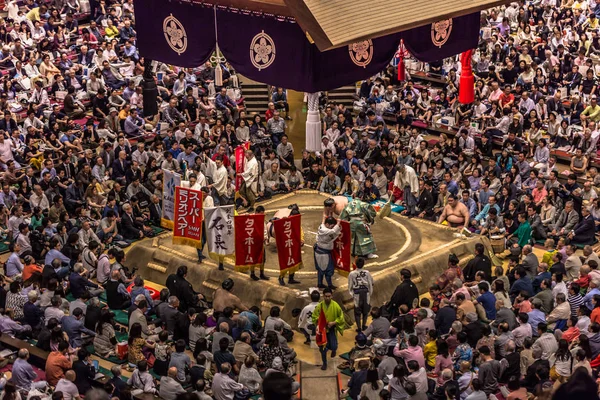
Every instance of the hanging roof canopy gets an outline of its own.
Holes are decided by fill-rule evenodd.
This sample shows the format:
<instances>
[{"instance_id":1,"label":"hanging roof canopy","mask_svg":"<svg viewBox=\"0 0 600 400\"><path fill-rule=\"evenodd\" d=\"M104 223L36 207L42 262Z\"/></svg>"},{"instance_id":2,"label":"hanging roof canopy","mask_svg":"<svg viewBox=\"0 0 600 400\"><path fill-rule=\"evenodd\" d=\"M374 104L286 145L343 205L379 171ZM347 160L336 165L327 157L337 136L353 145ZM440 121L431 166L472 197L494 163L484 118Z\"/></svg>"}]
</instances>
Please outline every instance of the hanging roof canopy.
<instances>
[{"instance_id":1,"label":"hanging roof canopy","mask_svg":"<svg viewBox=\"0 0 600 400\"><path fill-rule=\"evenodd\" d=\"M360 40L371 39L411 29L433 23L440 20L458 17L496 6L510 3L512 0L449 0L443 1L431 0L268 0L212 0L216 4L226 6L294 18L298 23L310 36L321 52L354 43Z\"/></svg>"},{"instance_id":2,"label":"hanging roof canopy","mask_svg":"<svg viewBox=\"0 0 600 400\"><path fill-rule=\"evenodd\" d=\"M226 5L209 4L199 0L134 0L138 49L143 57L186 68L195 68L208 61L229 68L222 63L225 59L234 70L251 79L299 91L314 92L332 89L367 78L385 69L397 53L401 40L409 52L417 59L427 62L437 61L476 47L479 39L480 13L476 12L403 31L353 42L349 45L322 51L316 46L316 42L298 22L296 18L282 15L276 11L282 0L265 0L261 4L262 10L250 10L239 0L223 0L239 2ZM270 12L266 12L266 7L271 7Z\"/></svg>"}]
</instances>

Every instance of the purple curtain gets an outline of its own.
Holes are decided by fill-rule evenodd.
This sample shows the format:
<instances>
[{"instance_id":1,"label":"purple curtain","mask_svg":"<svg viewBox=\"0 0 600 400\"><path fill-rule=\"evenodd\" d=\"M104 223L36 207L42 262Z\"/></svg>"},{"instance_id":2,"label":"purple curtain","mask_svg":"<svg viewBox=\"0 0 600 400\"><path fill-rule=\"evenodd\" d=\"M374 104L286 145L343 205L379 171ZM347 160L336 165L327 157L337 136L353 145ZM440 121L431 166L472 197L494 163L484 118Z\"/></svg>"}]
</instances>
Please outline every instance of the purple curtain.
<instances>
[{"instance_id":1,"label":"purple curtain","mask_svg":"<svg viewBox=\"0 0 600 400\"><path fill-rule=\"evenodd\" d=\"M348 46L324 52L320 52L315 45L310 43L303 31L296 23L269 18L259 17L219 10L217 14L219 46L228 62L241 74L254 80L300 91L313 92L332 89L372 76L385 68L395 53L400 39L400 33L354 45L351 50ZM242 30L234 29L243 26Z\"/></svg>"},{"instance_id":2,"label":"purple curtain","mask_svg":"<svg viewBox=\"0 0 600 400\"><path fill-rule=\"evenodd\" d=\"M405 45L409 52L421 61L428 62L432 62L461 53L466 50L476 48L479 40L480 24L480 13L476 12L471 14L427 25L409 30L402 33L402 37Z\"/></svg>"},{"instance_id":3,"label":"purple curtain","mask_svg":"<svg viewBox=\"0 0 600 400\"><path fill-rule=\"evenodd\" d=\"M383 70L393 57L402 37L408 50L420 60L433 61L460 53L477 45L479 34L479 12L407 31L357 43L321 53L308 39L303 31L296 23L267 16L263 16L224 9L217 9L218 43L223 55L236 71L254 80L299 91L314 92L333 89L365 79ZM213 8L171 1L167 3L163 0L134 0L140 56L183 67L198 67L212 55L216 43Z\"/></svg>"},{"instance_id":4,"label":"purple curtain","mask_svg":"<svg viewBox=\"0 0 600 400\"><path fill-rule=\"evenodd\" d=\"M167 2L163 0L134 0L134 4L136 21L135 28L137 32L137 45L141 56L182 67L195 68L207 61L214 51L215 43L214 13L213 8L197 5L186 4L175 1Z\"/></svg>"}]
</instances>

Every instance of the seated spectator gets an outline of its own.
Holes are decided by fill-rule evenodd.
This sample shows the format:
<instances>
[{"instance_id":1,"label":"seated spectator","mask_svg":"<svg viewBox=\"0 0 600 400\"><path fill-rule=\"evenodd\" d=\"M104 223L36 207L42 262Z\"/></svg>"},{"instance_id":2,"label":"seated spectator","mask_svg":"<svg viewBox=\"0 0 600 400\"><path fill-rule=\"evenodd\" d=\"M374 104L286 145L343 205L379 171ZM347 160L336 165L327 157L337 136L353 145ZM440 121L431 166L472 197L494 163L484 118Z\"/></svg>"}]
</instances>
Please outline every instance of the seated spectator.
<instances>
[{"instance_id":1,"label":"seated spectator","mask_svg":"<svg viewBox=\"0 0 600 400\"><path fill-rule=\"evenodd\" d=\"M155 386L154 379L148 371L148 366L146 360L141 360L137 363L137 367L134 371L129 379L128 378L127 384L136 390L140 390L144 393L157 394L158 392ZM174 373L176 376L176 369Z\"/></svg>"},{"instance_id":2,"label":"seated spectator","mask_svg":"<svg viewBox=\"0 0 600 400\"><path fill-rule=\"evenodd\" d=\"M168 375L162 377L160 381L159 392L159 397L163 399L170 400L175 400L179 394L185 393L185 391L177 379L178 372L177 367L170 367L168 371Z\"/></svg>"}]
</instances>

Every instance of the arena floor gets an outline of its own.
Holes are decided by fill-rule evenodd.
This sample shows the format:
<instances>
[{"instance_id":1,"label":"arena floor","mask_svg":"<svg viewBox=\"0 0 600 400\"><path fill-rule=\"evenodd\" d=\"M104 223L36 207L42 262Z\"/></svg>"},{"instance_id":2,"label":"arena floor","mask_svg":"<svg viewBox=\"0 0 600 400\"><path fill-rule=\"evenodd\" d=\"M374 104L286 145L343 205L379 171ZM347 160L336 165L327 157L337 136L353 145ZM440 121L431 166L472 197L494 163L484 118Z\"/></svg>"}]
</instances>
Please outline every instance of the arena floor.
<instances>
[{"instance_id":1,"label":"arena floor","mask_svg":"<svg viewBox=\"0 0 600 400\"><path fill-rule=\"evenodd\" d=\"M305 243L303 256L304 268L297 273L300 285L280 287L276 279L279 274L278 262L274 240L267 248L266 273L272 280L255 282L246 274L234 271L234 259L225 259L225 271L218 271L216 261L206 260L201 265L197 261L196 251L193 247L173 245L171 232L137 243L127 252L127 265L137 266L143 278L163 285L168 275L174 272L179 265L188 265L188 279L196 289L209 297L225 278L232 277L235 282L233 293L239 296L246 305L259 305L265 314L273 304L282 308L282 317L295 327L297 320L291 316L291 311L308 303L308 291L316 286L317 276L314 266L312 246L315 240L317 229L322 220L323 202L328 196L308 190L278 196L268 201L261 202L269 218L278 210L295 203L300 207ZM455 230L432 222L408 218L392 213L391 217L377 220L372 229L377 248L378 259L368 261L365 267L373 273L375 290L371 303L379 305L387 301L400 281L399 270L406 267L413 271L413 281L417 284L420 293L426 293L429 286L446 267L448 254L455 253L464 263L470 258L475 244L481 238L459 239L454 236ZM298 365L297 377L301 384L301 398L312 399L339 399L339 390L345 386L348 377L340 375L337 366L342 360L337 357L330 362L326 371L320 369L320 356L316 347L303 345L303 335L297 333L290 345L295 348L301 361ZM354 344L353 301L347 289L347 278L335 273L333 281L338 288L333 297L344 309L349 328L339 340L339 354L349 351Z\"/></svg>"},{"instance_id":2,"label":"arena floor","mask_svg":"<svg viewBox=\"0 0 600 400\"><path fill-rule=\"evenodd\" d=\"M430 222L416 219L409 219L392 213L392 216L382 220L378 218L372 229L377 248L378 259L369 260L365 267L374 273L403 264L413 258L434 252L447 246L455 240L452 230ZM278 210L294 203L298 205L301 211L305 242L303 249L303 260L304 268L297 273L297 279L301 280L302 284L293 286L295 289L306 290L316 284L317 273L314 268L313 247L315 242L317 229L322 220L323 202L328 196L320 194L314 191L305 190L297 192L278 196L268 201L260 203L266 208L267 220ZM195 249L188 246L172 245L172 235L166 234L159 237L159 245L167 251L172 248L173 253L184 254L191 258L196 258ZM277 277L279 273L277 254L275 241L271 240L267 248L267 253L265 269L268 276ZM334 279L334 284L341 287L347 283L346 278L335 274ZM234 259L230 258L225 258L225 268L233 272ZM213 267L217 264L212 260L207 260L201 266Z\"/></svg>"},{"instance_id":3,"label":"arena floor","mask_svg":"<svg viewBox=\"0 0 600 400\"><path fill-rule=\"evenodd\" d=\"M133 245L127 256L127 262L137 268L145 279L164 284L168 275L175 272L180 265L188 265L188 279L196 289L210 297L226 278L234 278L235 286L233 292L247 305L260 305L264 313L274 305L280 306L283 318L295 325L296 321L292 316L292 310L304 307L309 301L309 293L317 284L317 272L314 267L313 250L317 229L322 219L323 202L328 196L308 190L278 196L261 204L266 208L268 218L278 210L295 203L300 207L305 240L303 251L304 268L297 272L296 277L302 284L281 287L276 280L279 275L278 260L274 241L268 245L265 269L270 281L253 282L248 274L234 271L234 258L225 258L225 271L219 271L214 260L208 259L198 264L196 249L189 246L173 245L170 231L149 241L142 241ZM373 296L373 304L381 304L388 300L400 281L399 269L409 268L413 274L413 280L424 293L446 267L448 254L453 253L465 261L471 255L474 245L481 238L461 239L454 237L455 230L432 222L407 218L394 213L383 220L378 218L372 229L379 258L368 261L364 267L372 273L377 289ZM353 321L353 301L348 291L347 278L336 273L332 280L338 288L333 296L345 311L349 322Z\"/></svg>"}]
</instances>

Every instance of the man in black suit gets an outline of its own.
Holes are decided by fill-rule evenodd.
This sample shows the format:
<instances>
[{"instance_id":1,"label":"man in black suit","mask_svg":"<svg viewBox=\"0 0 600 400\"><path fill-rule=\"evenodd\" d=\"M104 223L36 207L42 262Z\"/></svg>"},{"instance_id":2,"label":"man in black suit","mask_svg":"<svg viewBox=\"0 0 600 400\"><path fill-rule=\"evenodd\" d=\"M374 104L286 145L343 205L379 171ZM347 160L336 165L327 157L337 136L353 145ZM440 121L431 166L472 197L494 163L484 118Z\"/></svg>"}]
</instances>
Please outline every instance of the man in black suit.
<instances>
[{"instance_id":1,"label":"man in black suit","mask_svg":"<svg viewBox=\"0 0 600 400\"><path fill-rule=\"evenodd\" d=\"M113 387L114 389L111 396L119 398L121 391L124 391L127 387L127 383L121 379L121 367L118 365L114 365L111 369L112 377L109 382Z\"/></svg>"},{"instance_id":2,"label":"man in black suit","mask_svg":"<svg viewBox=\"0 0 600 400\"><path fill-rule=\"evenodd\" d=\"M561 95L560 91L557 91L552 98L551 98L547 101L547 105L548 115L552 112L556 112L560 116L564 115L566 111L561 99Z\"/></svg>"},{"instance_id":3,"label":"man in black suit","mask_svg":"<svg viewBox=\"0 0 600 400\"><path fill-rule=\"evenodd\" d=\"M400 272L402 283L397 286L390 300L385 305L390 316L389 319L391 320L398 315L399 308L401 305L405 305L412 309L414 300L418 299L419 295L417 287L411 280L412 275L410 270L403 268Z\"/></svg>"},{"instance_id":4,"label":"man in black suit","mask_svg":"<svg viewBox=\"0 0 600 400\"><path fill-rule=\"evenodd\" d=\"M485 254L485 246L481 243L477 243L475 246L475 257L468 263L463 272L463 275L466 282L470 282L475 280L476 273L480 271L484 272L486 281L487 280L491 279L491 262L489 258Z\"/></svg>"},{"instance_id":5,"label":"man in black suit","mask_svg":"<svg viewBox=\"0 0 600 400\"><path fill-rule=\"evenodd\" d=\"M427 179L424 183L424 188L419 194L417 206L418 217L421 218L430 219L434 217L434 210L435 202L432 190L433 186L432 182Z\"/></svg>"},{"instance_id":6,"label":"man in black suit","mask_svg":"<svg viewBox=\"0 0 600 400\"><path fill-rule=\"evenodd\" d=\"M95 369L91 361L90 354L85 348L81 348L78 352L78 360L73 363L73 370L75 373L76 377L74 382L80 394L81 393L85 393L92 388L91 384L96 374Z\"/></svg>"},{"instance_id":7,"label":"man in black suit","mask_svg":"<svg viewBox=\"0 0 600 400\"><path fill-rule=\"evenodd\" d=\"M567 86L567 95L569 95L572 89L578 88L583 78L582 74L579 72L579 68L577 65L573 65L571 72L567 73L563 80L563 85Z\"/></svg>"},{"instance_id":8,"label":"man in black suit","mask_svg":"<svg viewBox=\"0 0 600 400\"><path fill-rule=\"evenodd\" d=\"M540 215L536 211L534 206L532 205L527 208L528 220L530 224L531 228L532 234L533 239L537 240L546 239L547 235L547 231L542 222Z\"/></svg>"},{"instance_id":9,"label":"man in black suit","mask_svg":"<svg viewBox=\"0 0 600 400\"><path fill-rule=\"evenodd\" d=\"M126 155L125 151L120 151L118 154L118 158L113 162L112 167L112 174L111 178L116 181L118 181L123 184L127 183L126 182L126 172L128 168L128 163L126 160Z\"/></svg>"},{"instance_id":10,"label":"man in black suit","mask_svg":"<svg viewBox=\"0 0 600 400\"><path fill-rule=\"evenodd\" d=\"M65 177L70 179L74 179L76 175L76 169L69 156L65 154L66 155L63 155L61 159L62 163L56 167L57 173L57 174L61 171L65 171Z\"/></svg>"},{"instance_id":11,"label":"man in black suit","mask_svg":"<svg viewBox=\"0 0 600 400\"><path fill-rule=\"evenodd\" d=\"M100 119L106 118L109 114L109 105L105 90L102 88L100 88L97 94L92 101L92 107L94 116Z\"/></svg>"},{"instance_id":12,"label":"man in black suit","mask_svg":"<svg viewBox=\"0 0 600 400\"><path fill-rule=\"evenodd\" d=\"M162 208L161 206L159 197L155 195L153 195L151 199L151 203L149 206L150 216L150 220L151 224L159 226L161 221L162 213Z\"/></svg>"},{"instance_id":13,"label":"man in black suit","mask_svg":"<svg viewBox=\"0 0 600 400\"><path fill-rule=\"evenodd\" d=\"M584 206L582 209L582 218L575 226L572 231L568 234L568 238L571 240L571 244L583 244L581 245L593 244L595 240L595 223L593 218L588 208Z\"/></svg>"},{"instance_id":14,"label":"man in black suit","mask_svg":"<svg viewBox=\"0 0 600 400\"><path fill-rule=\"evenodd\" d=\"M126 203L123 207L123 212L121 222L121 234L125 239L132 240L140 239L144 237L144 233L149 231L152 229L144 225L141 222L137 221L133 213L132 205Z\"/></svg>"},{"instance_id":15,"label":"man in black suit","mask_svg":"<svg viewBox=\"0 0 600 400\"><path fill-rule=\"evenodd\" d=\"M364 161L365 159L366 164L372 167L379 162L381 155L381 148L377 145L377 141L374 139L370 139L368 142L368 148L364 156Z\"/></svg>"}]
</instances>

